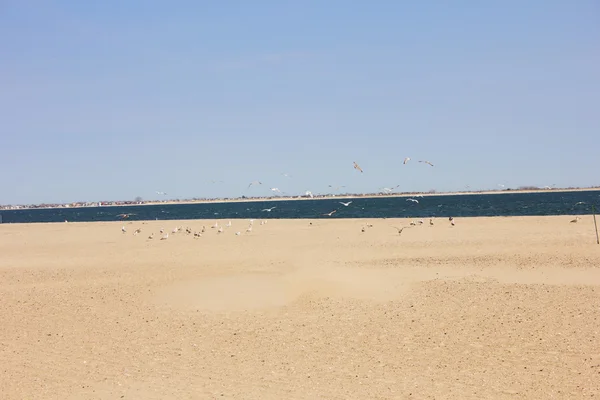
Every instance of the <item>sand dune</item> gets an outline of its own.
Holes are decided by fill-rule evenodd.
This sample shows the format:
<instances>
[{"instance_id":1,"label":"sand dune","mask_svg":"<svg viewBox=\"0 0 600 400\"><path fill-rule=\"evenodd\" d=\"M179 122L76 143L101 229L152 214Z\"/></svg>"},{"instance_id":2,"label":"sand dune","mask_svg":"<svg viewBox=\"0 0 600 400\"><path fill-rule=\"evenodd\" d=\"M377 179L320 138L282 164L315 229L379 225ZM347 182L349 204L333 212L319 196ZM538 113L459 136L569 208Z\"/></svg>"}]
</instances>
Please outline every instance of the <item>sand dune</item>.
<instances>
[{"instance_id":1,"label":"sand dune","mask_svg":"<svg viewBox=\"0 0 600 400\"><path fill-rule=\"evenodd\" d=\"M467 399L566 399L600 397L600 246L596 244L591 215L574 224L566 217L457 218L454 228L444 219L405 229L400 236L392 226L408 225L409 220L385 219L361 220L272 220L246 235L247 220L232 220L233 226L218 235L212 221L172 221L126 222L127 234L120 233L122 223L87 223L0 225L0 370L0 399L132 399L233 398L256 399L402 399L406 398ZM208 228L199 240L179 231L161 242L158 230L162 227L169 233L176 225L198 230L204 225Z\"/></svg>"}]
</instances>

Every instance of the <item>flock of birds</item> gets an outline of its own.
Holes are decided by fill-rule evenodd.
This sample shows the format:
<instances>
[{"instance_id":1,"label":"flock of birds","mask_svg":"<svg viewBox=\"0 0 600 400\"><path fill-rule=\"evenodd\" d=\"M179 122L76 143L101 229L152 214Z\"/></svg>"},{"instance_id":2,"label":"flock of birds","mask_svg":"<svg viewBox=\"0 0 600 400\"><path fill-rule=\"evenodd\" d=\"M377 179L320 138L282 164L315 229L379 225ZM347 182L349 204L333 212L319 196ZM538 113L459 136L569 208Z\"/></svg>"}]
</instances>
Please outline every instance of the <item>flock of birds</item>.
<instances>
[{"instance_id":1,"label":"flock of birds","mask_svg":"<svg viewBox=\"0 0 600 400\"><path fill-rule=\"evenodd\" d=\"M207 232L206 226L203 225L199 231L193 231L189 226L184 229L181 225L176 227L170 232L166 232L164 228L159 229L160 236L160 240L168 240L170 236L177 234L183 233L187 235L193 235L194 240L200 238ZM224 225L220 225L218 221L209 227L212 229L218 234L224 233L226 229L232 227L232 222L230 221ZM248 227L244 230L247 235L252 232L255 220L250 218ZM134 229L133 235L136 236L142 232L141 228ZM124 224L121 229L122 234L127 234L127 229ZM148 240L153 240L155 235L153 231L148 237ZM266 220L260 220L260 225L266 225L268 221ZM238 236L242 235L241 231L236 231L234 235Z\"/></svg>"},{"instance_id":2,"label":"flock of birds","mask_svg":"<svg viewBox=\"0 0 600 400\"><path fill-rule=\"evenodd\" d=\"M261 180L255 180L250 182L246 188L247 190L255 186L259 186L264 184ZM381 188L381 193L391 193L395 189L396 189L401 185L397 185L391 188L387 187ZM273 194L280 194L285 195L286 193L282 191L277 187L271 187L270 190ZM364 171L360 165L355 161L353 161L353 168L359 172L364 174ZM335 191L337 191L347 186L341 185L329 185L327 186ZM432 167L435 165L431 162L426 160L419 160L418 162L428 165ZM160 190L155 192L160 196L166 196L169 194ZM309 190L305 191L305 195L312 198L314 194ZM406 165L411 159L410 157L406 157L403 161L403 165ZM223 180L211 180L211 183L223 183ZM282 173L281 175L287 178L291 178L290 174L286 173Z\"/></svg>"}]
</instances>

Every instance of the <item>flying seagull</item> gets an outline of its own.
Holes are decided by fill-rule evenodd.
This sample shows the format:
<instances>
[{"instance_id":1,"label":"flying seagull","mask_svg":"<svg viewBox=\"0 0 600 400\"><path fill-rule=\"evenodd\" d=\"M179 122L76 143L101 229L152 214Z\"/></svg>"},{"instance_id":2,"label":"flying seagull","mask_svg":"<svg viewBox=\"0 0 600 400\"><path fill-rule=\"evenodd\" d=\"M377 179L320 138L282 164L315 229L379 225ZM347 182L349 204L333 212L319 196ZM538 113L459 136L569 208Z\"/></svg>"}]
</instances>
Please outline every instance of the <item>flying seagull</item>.
<instances>
[{"instance_id":1,"label":"flying seagull","mask_svg":"<svg viewBox=\"0 0 600 400\"><path fill-rule=\"evenodd\" d=\"M433 167L434 165L430 162L425 160L421 160L418 162L427 164Z\"/></svg>"},{"instance_id":2,"label":"flying seagull","mask_svg":"<svg viewBox=\"0 0 600 400\"><path fill-rule=\"evenodd\" d=\"M334 210L329 213L323 214L321 215L325 216L332 216L335 212L336 214L337 210Z\"/></svg>"},{"instance_id":3,"label":"flying seagull","mask_svg":"<svg viewBox=\"0 0 600 400\"><path fill-rule=\"evenodd\" d=\"M406 157L403 162L404 166L405 165L412 159L410 157Z\"/></svg>"},{"instance_id":4,"label":"flying seagull","mask_svg":"<svg viewBox=\"0 0 600 400\"><path fill-rule=\"evenodd\" d=\"M399 235L401 235L404 229L408 227L396 228L398 227L392 227L395 228L397 230Z\"/></svg>"},{"instance_id":5,"label":"flying seagull","mask_svg":"<svg viewBox=\"0 0 600 400\"><path fill-rule=\"evenodd\" d=\"M352 202L353 201L350 201L345 203L343 202L338 202L342 205L348 207Z\"/></svg>"},{"instance_id":6,"label":"flying seagull","mask_svg":"<svg viewBox=\"0 0 600 400\"><path fill-rule=\"evenodd\" d=\"M159 191L157 191L155 192L159 195L167 195L167 193Z\"/></svg>"},{"instance_id":7,"label":"flying seagull","mask_svg":"<svg viewBox=\"0 0 600 400\"><path fill-rule=\"evenodd\" d=\"M271 212L274 208L275 210L276 206L273 207L265 209L263 209L260 211L267 212Z\"/></svg>"},{"instance_id":8,"label":"flying seagull","mask_svg":"<svg viewBox=\"0 0 600 400\"><path fill-rule=\"evenodd\" d=\"M419 203L419 201L415 199L409 198L407 199L406 200L406 201L410 201L412 202Z\"/></svg>"},{"instance_id":9,"label":"flying seagull","mask_svg":"<svg viewBox=\"0 0 600 400\"><path fill-rule=\"evenodd\" d=\"M309 197L313 198L313 195L311 191L306 191L305 194L307 196L311 196Z\"/></svg>"},{"instance_id":10,"label":"flying seagull","mask_svg":"<svg viewBox=\"0 0 600 400\"><path fill-rule=\"evenodd\" d=\"M259 181L254 181L252 182L248 185L248 189L249 188L254 185L260 185L263 183Z\"/></svg>"},{"instance_id":11,"label":"flying seagull","mask_svg":"<svg viewBox=\"0 0 600 400\"><path fill-rule=\"evenodd\" d=\"M354 169L355 169L361 172L362 174L363 172L363 171L361 167L355 162L353 162L353 165Z\"/></svg>"},{"instance_id":12,"label":"flying seagull","mask_svg":"<svg viewBox=\"0 0 600 400\"><path fill-rule=\"evenodd\" d=\"M280 189L276 188L271 188L270 190L274 192L276 192L281 193Z\"/></svg>"}]
</instances>

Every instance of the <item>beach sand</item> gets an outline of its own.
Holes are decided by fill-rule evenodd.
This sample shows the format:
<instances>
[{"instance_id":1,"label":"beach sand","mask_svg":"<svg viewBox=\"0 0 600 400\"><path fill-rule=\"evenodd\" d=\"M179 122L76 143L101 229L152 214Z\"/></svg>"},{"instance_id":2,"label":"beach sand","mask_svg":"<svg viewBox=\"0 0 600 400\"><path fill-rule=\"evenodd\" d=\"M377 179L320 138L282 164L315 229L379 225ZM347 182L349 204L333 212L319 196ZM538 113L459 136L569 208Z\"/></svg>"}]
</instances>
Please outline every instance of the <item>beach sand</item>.
<instances>
[{"instance_id":1,"label":"beach sand","mask_svg":"<svg viewBox=\"0 0 600 400\"><path fill-rule=\"evenodd\" d=\"M121 234L122 223L0 224L0 399L202 399L221 398L260 399L574 399L600 397L600 246L596 244L592 216L585 216L577 223L570 223L571 216L556 217L458 218L453 228L445 218L406 229L399 235L393 227L408 225L407 219L340 220L269 220L265 226L256 221L252 233L245 233L248 220L232 220L233 226L221 234L210 228L214 221L180 221L124 222L127 234ZM170 232L176 225L198 230L204 224L208 230L201 239L180 232L161 242L158 230L161 226Z\"/></svg>"}]
</instances>

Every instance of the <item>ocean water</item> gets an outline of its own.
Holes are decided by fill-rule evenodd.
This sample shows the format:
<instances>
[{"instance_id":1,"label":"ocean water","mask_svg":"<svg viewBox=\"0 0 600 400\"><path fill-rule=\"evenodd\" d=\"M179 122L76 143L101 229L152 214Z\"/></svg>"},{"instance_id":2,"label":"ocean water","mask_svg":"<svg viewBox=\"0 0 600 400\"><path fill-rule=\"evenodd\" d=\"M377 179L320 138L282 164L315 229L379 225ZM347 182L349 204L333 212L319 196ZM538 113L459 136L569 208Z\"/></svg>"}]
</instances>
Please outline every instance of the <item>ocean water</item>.
<instances>
[{"instance_id":1,"label":"ocean water","mask_svg":"<svg viewBox=\"0 0 600 400\"><path fill-rule=\"evenodd\" d=\"M305 200L245 202L225 203L156 205L47 209L7 210L0 211L2 223L31 223L64 222L115 221L120 213L132 213L130 220L153 220L267 218L272 219L357 218L417 218L440 217L515 216L582 215L591 214L591 205L600 206L600 191L556 192L549 191L540 193L511 193L480 195L449 195L414 197L419 203L409 201L404 197L388 197L345 199L338 198ZM330 218L322 214L337 210ZM347 208L339 203L353 201ZM261 211L271 207L275 207L271 212Z\"/></svg>"}]
</instances>

